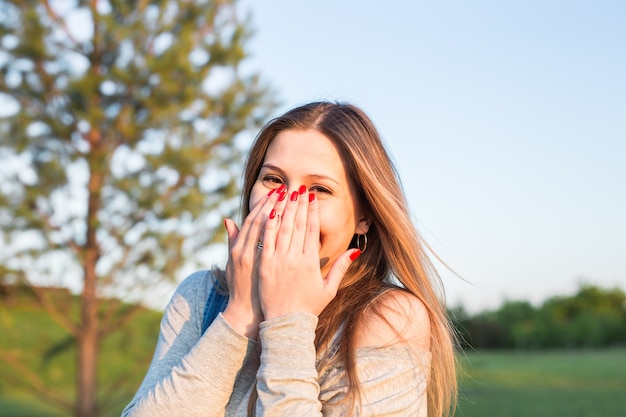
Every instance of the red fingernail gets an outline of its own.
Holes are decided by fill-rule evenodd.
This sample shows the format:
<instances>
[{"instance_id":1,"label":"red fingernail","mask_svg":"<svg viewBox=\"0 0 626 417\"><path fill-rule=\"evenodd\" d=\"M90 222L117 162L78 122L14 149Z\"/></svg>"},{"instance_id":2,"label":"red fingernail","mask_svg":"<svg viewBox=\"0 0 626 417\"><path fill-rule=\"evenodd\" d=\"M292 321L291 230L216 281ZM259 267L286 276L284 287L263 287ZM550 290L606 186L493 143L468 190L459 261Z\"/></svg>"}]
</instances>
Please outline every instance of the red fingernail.
<instances>
[{"instance_id":1,"label":"red fingernail","mask_svg":"<svg viewBox=\"0 0 626 417\"><path fill-rule=\"evenodd\" d=\"M281 184L279 188L277 190L278 193L282 193L286 191L286 186L283 184Z\"/></svg>"},{"instance_id":2,"label":"red fingernail","mask_svg":"<svg viewBox=\"0 0 626 417\"><path fill-rule=\"evenodd\" d=\"M278 201L283 201L285 198L287 193L285 192L281 192L279 196Z\"/></svg>"},{"instance_id":3,"label":"red fingernail","mask_svg":"<svg viewBox=\"0 0 626 417\"><path fill-rule=\"evenodd\" d=\"M361 254L362 253L361 250L357 249L355 249L350 256L350 260L353 261L355 261Z\"/></svg>"},{"instance_id":4,"label":"red fingernail","mask_svg":"<svg viewBox=\"0 0 626 417\"><path fill-rule=\"evenodd\" d=\"M278 189L274 188L272 189L271 189L267 195L268 197L271 196L275 191L276 193L276 190Z\"/></svg>"},{"instance_id":5,"label":"red fingernail","mask_svg":"<svg viewBox=\"0 0 626 417\"><path fill-rule=\"evenodd\" d=\"M301 196L302 195L306 192L306 186L302 185L299 188L298 192Z\"/></svg>"},{"instance_id":6,"label":"red fingernail","mask_svg":"<svg viewBox=\"0 0 626 417\"><path fill-rule=\"evenodd\" d=\"M297 202L298 196L298 192L294 191L294 193L293 191L290 197L290 200L295 202L296 200Z\"/></svg>"},{"instance_id":7,"label":"red fingernail","mask_svg":"<svg viewBox=\"0 0 626 417\"><path fill-rule=\"evenodd\" d=\"M309 192L309 202L312 202L315 198L315 194L311 192L310 194Z\"/></svg>"},{"instance_id":8,"label":"red fingernail","mask_svg":"<svg viewBox=\"0 0 626 417\"><path fill-rule=\"evenodd\" d=\"M274 209L273 208L269 214L269 219L274 219L276 215L276 210Z\"/></svg>"}]
</instances>

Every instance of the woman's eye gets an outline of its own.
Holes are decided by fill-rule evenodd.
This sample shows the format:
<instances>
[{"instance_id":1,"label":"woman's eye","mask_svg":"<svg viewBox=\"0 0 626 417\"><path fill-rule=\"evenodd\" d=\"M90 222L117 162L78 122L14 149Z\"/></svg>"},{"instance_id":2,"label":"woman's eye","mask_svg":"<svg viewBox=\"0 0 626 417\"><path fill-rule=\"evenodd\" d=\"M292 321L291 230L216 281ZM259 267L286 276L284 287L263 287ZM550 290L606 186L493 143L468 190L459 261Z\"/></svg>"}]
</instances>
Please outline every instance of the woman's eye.
<instances>
[{"instance_id":1,"label":"woman's eye","mask_svg":"<svg viewBox=\"0 0 626 417\"><path fill-rule=\"evenodd\" d=\"M309 189L314 192L319 193L331 194L331 191L328 189L324 187L320 186L313 186Z\"/></svg>"},{"instance_id":2,"label":"woman's eye","mask_svg":"<svg viewBox=\"0 0 626 417\"><path fill-rule=\"evenodd\" d=\"M274 184L282 184L282 180L278 177L272 176L267 176L263 177L263 179L264 182L268 182Z\"/></svg>"}]
</instances>

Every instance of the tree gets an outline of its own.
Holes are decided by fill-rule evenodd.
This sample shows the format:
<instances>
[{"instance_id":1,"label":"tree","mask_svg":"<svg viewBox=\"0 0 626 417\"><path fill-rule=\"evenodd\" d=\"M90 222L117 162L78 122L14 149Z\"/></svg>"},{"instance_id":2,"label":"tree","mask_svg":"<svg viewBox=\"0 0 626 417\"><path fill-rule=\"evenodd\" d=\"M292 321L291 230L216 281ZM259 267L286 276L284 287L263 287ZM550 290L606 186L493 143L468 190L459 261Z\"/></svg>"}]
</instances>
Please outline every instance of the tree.
<instances>
[{"instance_id":1,"label":"tree","mask_svg":"<svg viewBox=\"0 0 626 417\"><path fill-rule=\"evenodd\" d=\"M568 347L605 347L613 345L623 344L626 340L625 332L626 314L626 295L620 288L604 289L594 285L582 284L575 295L567 297L553 297L545 301L539 311L545 322L552 325L550 332L552 345L560 345Z\"/></svg>"},{"instance_id":2,"label":"tree","mask_svg":"<svg viewBox=\"0 0 626 417\"><path fill-rule=\"evenodd\" d=\"M589 348L620 346L626 342L626 294L620 288L604 289L594 285L582 284L576 294L568 296L561 295L548 298L537 309L527 301L505 301L497 310L480 312L472 316L468 315L461 306L450 311L452 321L461 337L462 347L477 349L512 349Z\"/></svg>"},{"instance_id":3,"label":"tree","mask_svg":"<svg viewBox=\"0 0 626 417\"><path fill-rule=\"evenodd\" d=\"M46 310L73 337L77 353L76 400L69 400L49 387L40 387L41 394L79 417L96 416L103 405L98 400L97 360L101 341L129 318L133 308L107 301L107 297L133 297L169 278L190 262L208 262L206 248L224 239L221 218L234 212L244 143L274 107L271 91L252 70L245 71L246 43L250 36L249 19L240 19L235 0L90 0L61 1L47 0L0 0L0 221L4 246L0 255L0 279L28 281L33 286ZM65 285L79 281L80 313L70 318L38 285ZM3 352L4 359L19 360L16 352Z\"/></svg>"},{"instance_id":4,"label":"tree","mask_svg":"<svg viewBox=\"0 0 626 417\"><path fill-rule=\"evenodd\" d=\"M532 325L534 318L535 310L529 302L525 301L513 301L509 300L504 302L495 314L500 328L502 329L501 342L502 347L507 348L527 348L533 343L528 336L528 332Z\"/></svg>"}]
</instances>

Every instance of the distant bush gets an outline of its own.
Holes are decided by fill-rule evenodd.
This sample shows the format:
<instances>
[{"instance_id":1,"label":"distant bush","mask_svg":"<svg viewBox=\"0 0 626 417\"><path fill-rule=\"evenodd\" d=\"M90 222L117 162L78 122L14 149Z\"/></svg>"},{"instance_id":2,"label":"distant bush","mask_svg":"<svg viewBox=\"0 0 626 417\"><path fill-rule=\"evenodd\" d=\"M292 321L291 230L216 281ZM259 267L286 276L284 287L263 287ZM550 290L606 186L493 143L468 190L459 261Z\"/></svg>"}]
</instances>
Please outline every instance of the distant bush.
<instances>
[{"instance_id":1,"label":"distant bush","mask_svg":"<svg viewBox=\"0 0 626 417\"><path fill-rule=\"evenodd\" d=\"M605 289L592 285L582 285L574 296L560 296L552 297L536 308L526 301L507 301L496 311L486 311L473 315L468 314L462 306L450 310L449 313L462 341L462 347L478 349L538 349L561 348L599 348L626 345L626 294L619 288Z\"/></svg>"}]
</instances>

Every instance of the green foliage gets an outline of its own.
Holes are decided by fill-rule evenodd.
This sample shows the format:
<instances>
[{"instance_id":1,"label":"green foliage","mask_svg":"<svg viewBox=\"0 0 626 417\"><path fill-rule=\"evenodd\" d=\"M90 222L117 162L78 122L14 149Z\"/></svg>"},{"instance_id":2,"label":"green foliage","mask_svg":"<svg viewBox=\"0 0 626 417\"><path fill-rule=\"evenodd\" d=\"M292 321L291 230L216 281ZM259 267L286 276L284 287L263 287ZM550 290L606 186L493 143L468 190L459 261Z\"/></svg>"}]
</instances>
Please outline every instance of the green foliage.
<instances>
[{"instance_id":1,"label":"green foliage","mask_svg":"<svg viewBox=\"0 0 626 417\"><path fill-rule=\"evenodd\" d=\"M592 348L626 345L626 295L620 288L606 289L591 285L582 285L574 296L558 296L550 298L537 308L524 301L507 301L496 311L483 312L471 317L461 309L452 310L450 315L454 318L454 323L467 347L489 349L499 349Z\"/></svg>"},{"instance_id":2,"label":"green foliage","mask_svg":"<svg viewBox=\"0 0 626 417\"><path fill-rule=\"evenodd\" d=\"M172 278L185 261L208 263L204 251L210 244L225 241L220 218L232 215L238 203L239 178L245 150L245 141L274 107L272 96L257 73L242 70L247 54L246 43L250 37L249 21L240 19L234 1L139 1L51 2L43 1L0 1L0 98L19 104L18 112L0 116L0 165L5 167L0 173L0 223L6 244L12 249L0 256L0 264L59 284L60 279L35 261L40 255L60 251L74 261L73 271L81 271L88 231L95 228L99 250L96 269L101 283L125 291L141 282L147 289L163 278Z\"/></svg>"}]
</instances>

